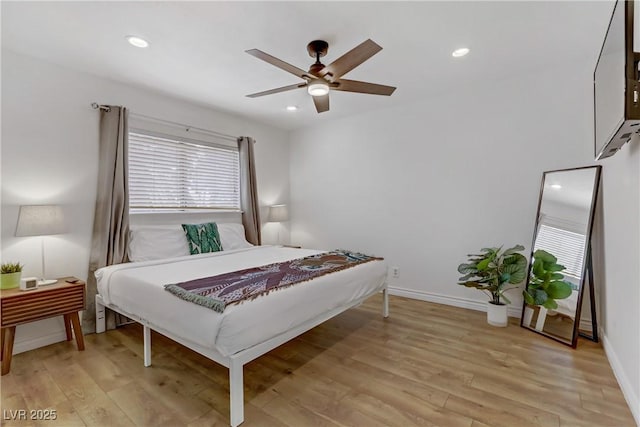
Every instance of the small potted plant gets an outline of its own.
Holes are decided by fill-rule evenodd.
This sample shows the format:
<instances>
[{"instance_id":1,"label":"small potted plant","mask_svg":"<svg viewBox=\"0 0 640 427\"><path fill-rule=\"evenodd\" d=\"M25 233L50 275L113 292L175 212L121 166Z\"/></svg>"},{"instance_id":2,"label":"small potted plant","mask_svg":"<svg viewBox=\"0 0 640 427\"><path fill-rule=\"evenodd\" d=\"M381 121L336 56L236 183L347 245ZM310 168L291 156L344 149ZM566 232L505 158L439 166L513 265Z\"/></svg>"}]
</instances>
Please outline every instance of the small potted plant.
<instances>
[{"instance_id":1,"label":"small potted plant","mask_svg":"<svg viewBox=\"0 0 640 427\"><path fill-rule=\"evenodd\" d=\"M494 326L506 327L508 322L507 311L507 305L501 301L502 299L508 304L509 300L503 293L516 287L526 278L527 259L519 252L524 250L524 246L518 245L502 251L502 247L482 248L479 254L468 254L468 262L458 265L458 272L464 275L458 284L463 286L476 288L488 294L491 298L487 305L487 322Z\"/></svg>"},{"instance_id":2,"label":"small potted plant","mask_svg":"<svg viewBox=\"0 0 640 427\"><path fill-rule=\"evenodd\" d=\"M0 266L0 289L10 289L19 287L22 270L23 266L19 263L2 263Z\"/></svg>"},{"instance_id":3,"label":"small potted plant","mask_svg":"<svg viewBox=\"0 0 640 427\"><path fill-rule=\"evenodd\" d=\"M523 322L526 326L530 325L533 314L533 310L532 306L541 306L548 310L552 310L558 307L556 300L568 298L572 294L573 290L571 283L563 280L565 276L561 273L566 267L557 263L557 258L548 252L538 249L533 255L534 259L531 270L529 284L523 292L523 296L526 304Z\"/></svg>"}]
</instances>

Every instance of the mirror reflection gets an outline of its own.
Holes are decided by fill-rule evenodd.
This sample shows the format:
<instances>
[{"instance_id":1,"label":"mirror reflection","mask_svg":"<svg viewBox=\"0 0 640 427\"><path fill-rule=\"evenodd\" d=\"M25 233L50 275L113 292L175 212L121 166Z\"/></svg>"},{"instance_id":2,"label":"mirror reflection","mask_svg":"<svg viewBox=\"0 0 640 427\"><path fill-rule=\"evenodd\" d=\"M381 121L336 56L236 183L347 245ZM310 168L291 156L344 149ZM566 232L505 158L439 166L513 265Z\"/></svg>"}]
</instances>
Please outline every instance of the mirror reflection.
<instances>
[{"instance_id":1,"label":"mirror reflection","mask_svg":"<svg viewBox=\"0 0 640 427\"><path fill-rule=\"evenodd\" d=\"M592 328L591 313L587 309L580 317L585 274L589 261L588 256L591 226L599 178L600 166L545 172L543 177L534 236L529 280L526 288L522 322L522 326L529 328L563 342L575 346L579 329L588 333Z\"/></svg>"}]
</instances>

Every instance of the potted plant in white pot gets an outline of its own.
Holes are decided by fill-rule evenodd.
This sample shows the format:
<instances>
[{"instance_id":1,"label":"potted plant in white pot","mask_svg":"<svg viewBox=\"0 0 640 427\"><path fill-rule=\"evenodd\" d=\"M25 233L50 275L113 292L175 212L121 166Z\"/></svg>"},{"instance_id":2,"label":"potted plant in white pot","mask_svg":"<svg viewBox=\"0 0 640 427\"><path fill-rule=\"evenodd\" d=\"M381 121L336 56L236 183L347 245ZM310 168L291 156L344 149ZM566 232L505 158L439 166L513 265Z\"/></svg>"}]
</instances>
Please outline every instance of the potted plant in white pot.
<instances>
[{"instance_id":1,"label":"potted plant in white pot","mask_svg":"<svg viewBox=\"0 0 640 427\"><path fill-rule=\"evenodd\" d=\"M0 289L10 289L19 287L22 271L23 266L19 263L2 263L0 266Z\"/></svg>"},{"instance_id":2,"label":"potted plant in white pot","mask_svg":"<svg viewBox=\"0 0 640 427\"><path fill-rule=\"evenodd\" d=\"M541 309L550 310L558 308L556 300L565 299L572 295L573 289L572 284L564 280L564 276L561 272L565 270L565 266L561 265L557 263L557 258L548 252L541 249L534 251L529 283L523 292L523 296L526 304L523 321L523 324L529 326L531 322L533 314L533 306L541 306ZM541 330L543 325L536 325L536 330Z\"/></svg>"},{"instance_id":3,"label":"potted plant in white pot","mask_svg":"<svg viewBox=\"0 0 640 427\"><path fill-rule=\"evenodd\" d=\"M508 322L507 306L510 302L503 292L516 288L526 278L527 259L519 252L524 250L524 246L518 245L502 251L502 247L496 248L482 248L479 254L468 254L468 262L458 265L458 272L464 275L458 284L463 286L476 288L488 294L491 298L487 305L487 322L494 326L506 327ZM507 304L503 303L503 299Z\"/></svg>"}]
</instances>

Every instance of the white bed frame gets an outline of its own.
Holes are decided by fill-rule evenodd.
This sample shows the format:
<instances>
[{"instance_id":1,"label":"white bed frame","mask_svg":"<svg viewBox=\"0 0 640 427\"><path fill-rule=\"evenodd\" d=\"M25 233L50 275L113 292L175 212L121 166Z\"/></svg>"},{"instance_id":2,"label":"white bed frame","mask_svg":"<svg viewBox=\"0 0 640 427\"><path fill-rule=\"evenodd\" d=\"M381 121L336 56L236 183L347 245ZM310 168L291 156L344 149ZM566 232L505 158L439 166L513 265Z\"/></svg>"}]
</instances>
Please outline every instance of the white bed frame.
<instances>
[{"instance_id":1,"label":"white bed frame","mask_svg":"<svg viewBox=\"0 0 640 427\"><path fill-rule=\"evenodd\" d=\"M244 398L243 369L244 365L277 347L341 313L360 304L366 299L373 295L376 291L360 299L342 306L309 320L295 328L254 346L241 351L229 356L224 356L215 350L204 348L189 342L172 333L157 327L148 320L105 303L101 295L96 295L96 333L105 333L105 307L143 324L144 346L144 366L148 368L151 364L151 329L160 333L229 369L230 399L230 426L235 427L244 422ZM382 313L385 318L389 316L387 282L382 289L383 303Z\"/></svg>"}]
</instances>

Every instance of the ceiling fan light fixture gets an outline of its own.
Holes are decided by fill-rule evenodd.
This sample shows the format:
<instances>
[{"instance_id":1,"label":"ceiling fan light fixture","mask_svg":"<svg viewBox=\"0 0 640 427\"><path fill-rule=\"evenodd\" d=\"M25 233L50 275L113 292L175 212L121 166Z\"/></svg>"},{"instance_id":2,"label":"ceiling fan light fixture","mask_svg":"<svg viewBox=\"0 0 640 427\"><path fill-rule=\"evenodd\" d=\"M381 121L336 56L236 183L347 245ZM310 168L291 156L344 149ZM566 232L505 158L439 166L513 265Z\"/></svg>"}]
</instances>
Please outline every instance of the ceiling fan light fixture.
<instances>
[{"instance_id":1,"label":"ceiling fan light fixture","mask_svg":"<svg viewBox=\"0 0 640 427\"><path fill-rule=\"evenodd\" d=\"M250 99L298 89L306 88L308 93L312 98L317 113L329 112L329 92L336 91L389 96L393 94L396 88L389 86L362 81L344 79L340 78L379 52L383 48L370 39L367 39L328 65L321 64L320 59L328 52L328 42L321 40L314 40L307 45L308 54L316 60L307 71L281 60L258 49L251 49L244 51L255 57L295 76L305 81L303 82L247 95Z\"/></svg>"},{"instance_id":2,"label":"ceiling fan light fixture","mask_svg":"<svg viewBox=\"0 0 640 427\"><path fill-rule=\"evenodd\" d=\"M308 93L312 96L323 96L329 94L329 87L327 82L320 80L313 80L307 87Z\"/></svg>"}]
</instances>

